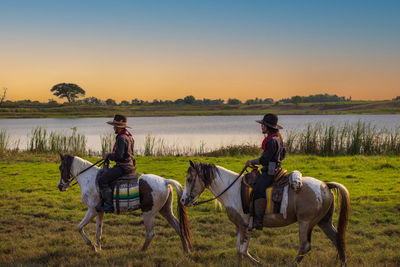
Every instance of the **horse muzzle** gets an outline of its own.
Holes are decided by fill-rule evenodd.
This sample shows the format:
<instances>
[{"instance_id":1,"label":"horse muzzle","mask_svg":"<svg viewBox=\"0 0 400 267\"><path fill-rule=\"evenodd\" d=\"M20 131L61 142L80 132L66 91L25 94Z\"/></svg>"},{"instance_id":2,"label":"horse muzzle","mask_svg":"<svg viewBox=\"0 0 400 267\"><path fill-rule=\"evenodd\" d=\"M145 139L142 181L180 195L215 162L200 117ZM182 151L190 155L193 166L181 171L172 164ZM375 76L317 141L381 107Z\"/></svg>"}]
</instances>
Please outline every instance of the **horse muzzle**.
<instances>
[{"instance_id":1,"label":"horse muzzle","mask_svg":"<svg viewBox=\"0 0 400 267\"><path fill-rule=\"evenodd\" d=\"M186 207L188 207L193 206L194 200L194 198L190 196L186 197L187 198L183 197L180 200L181 204L185 206Z\"/></svg>"},{"instance_id":2,"label":"horse muzzle","mask_svg":"<svg viewBox=\"0 0 400 267\"><path fill-rule=\"evenodd\" d=\"M61 181L63 180L61 178L60 181L57 187L58 187L59 190L63 192L66 191L67 191L68 185L69 184L65 184Z\"/></svg>"}]
</instances>

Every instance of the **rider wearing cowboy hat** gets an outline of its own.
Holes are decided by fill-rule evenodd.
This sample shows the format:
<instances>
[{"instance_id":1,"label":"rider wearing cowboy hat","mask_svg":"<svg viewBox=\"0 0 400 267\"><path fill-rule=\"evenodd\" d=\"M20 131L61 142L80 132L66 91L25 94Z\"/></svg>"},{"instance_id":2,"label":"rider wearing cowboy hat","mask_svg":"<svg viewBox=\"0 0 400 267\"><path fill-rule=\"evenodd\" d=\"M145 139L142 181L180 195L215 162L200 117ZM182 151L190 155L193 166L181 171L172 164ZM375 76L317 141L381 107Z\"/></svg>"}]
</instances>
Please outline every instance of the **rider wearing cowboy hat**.
<instances>
[{"instance_id":1,"label":"rider wearing cowboy hat","mask_svg":"<svg viewBox=\"0 0 400 267\"><path fill-rule=\"evenodd\" d=\"M115 161L116 165L112 168L109 169L99 177L98 181L102 200L96 207L96 211L103 211L107 213L113 213L114 210L113 205L113 192L111 186L114 181L124 174L135 172L135 159L133 158L134 152L134 141L130 132L125 128L132 128L127 125L127 120L125 116L117 114L114 117L113 121L108 121L107 123L113 126L116 136L116 141L113 148L112 153L105 154L103 158L105 160Z\"/></svg>"},{"instance_id":2,"label":"rider wearing cowboy hat","mask_svg":"<svg viewBox=\"0 0 400 267\"><path fill-rule=\"evenodd\" d=\"M246 166L262 164L261 175L256 180L253 190L254 212L254 217L253 228L260 230L262 230L266 204L266 188L272 184L276 173L281 170L281 162L285 157L286 151L283 145L283 140L278 130L283 128L277 124L278 118L276 114L269 113L265 115L262 120L257 120L256 122L260 123L263 134L267 134L262 144L263 153L260 158L246 161Z\"/></svg>"}]
</instances>

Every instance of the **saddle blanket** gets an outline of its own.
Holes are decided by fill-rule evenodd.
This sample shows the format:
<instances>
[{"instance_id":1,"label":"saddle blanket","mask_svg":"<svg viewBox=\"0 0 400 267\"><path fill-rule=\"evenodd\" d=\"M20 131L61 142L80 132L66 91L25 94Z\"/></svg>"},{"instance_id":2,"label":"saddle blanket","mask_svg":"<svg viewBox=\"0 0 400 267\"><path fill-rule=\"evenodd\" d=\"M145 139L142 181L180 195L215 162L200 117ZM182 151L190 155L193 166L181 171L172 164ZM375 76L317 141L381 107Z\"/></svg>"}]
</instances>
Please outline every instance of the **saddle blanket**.
<instances>
[{"instance_id":1,"label":"saddle blanket","mask_svg":"<svg viewBox=\"0 0 400 267\"><path fill-rule=\"evenodd\" d=\"M139 184L137 180L134 182L128 180L124 181L118 181L114 188L113 193L113 199L114 209L118 215L121 212L126 212L136 210L140 208L139 188Z\"/></svg>"}]
</instances>

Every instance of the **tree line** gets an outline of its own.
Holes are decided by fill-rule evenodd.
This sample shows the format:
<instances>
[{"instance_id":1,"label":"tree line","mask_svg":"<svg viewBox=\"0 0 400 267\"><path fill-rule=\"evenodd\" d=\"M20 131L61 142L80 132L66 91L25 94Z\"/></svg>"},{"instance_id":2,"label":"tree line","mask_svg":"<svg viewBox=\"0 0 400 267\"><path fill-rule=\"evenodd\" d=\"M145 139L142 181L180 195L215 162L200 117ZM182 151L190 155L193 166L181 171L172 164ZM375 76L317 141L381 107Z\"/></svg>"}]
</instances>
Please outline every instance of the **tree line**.
<instances>
[{"instance_id":1,"label":"tree line","mask_svg":"<svg viewBox=\"0 0 400 267\"><path fill-rule=\"evenodd\" d=\"M224 99L207 99L209 98L197 99L191 95L174 100L161 100L155 99L151 102L142 100L136 98L130 101L122 100L119 104L114 100L110 98L104 101L95 97L89 97L78 100L75 100L80 96L84 96L85 92L81 87L75 84L67 83L61 83L54 86L50 91L56 96L67 99L69 103L74 102L78 104L110 105L119 105L123 106L136 105L160 105L183 104L193 104L214 105L225 104ZM315 95L311 95L307 97L296 96L289 98L279 100L280 103L293 103L297 104L303 102L328 102L351 101L351 97L348 99L336 95L320 94ZM225 103L229 105L236 105L245 104L249 105L254 104L272 104L277 103L271 98L266 98L264 99L256 97L255 99L249 99L243 102L241 100L234 98L229 98Z\"/></svg>"},{"instance_id":2,"label":"tree line","mask_svg":"<svg viewBox=\"0 0 400 267\"><path fill-rule=\"evenodd\" d=\"M351 96L348 98L341 96L325 94L320 94L305 96L299 96L297 95L290 98L284 98L276 101L272 98L259 98L249 99L242 101L236 98L230 98L226 101L222 99L207 99L209 98L197 99L191 95L174 100L161 100L155 99L152 101L141 100L136 98L131 100L122 100L118 104L116 100L110 98L103 100L93 96L83 98L87 92L78 85L71 83L60 83L53 86L50 90L58 98L68 100L64 104L104 105L115 106L150 105L178 105L182 104L197 105L222 105L220 104L237 105L269 104L292 103L297 105L301 103L341 102L352 101ZM4 88L3 93L0 97L0 106L4 103L13 104L39 105L43 104L52 105L60 105L57 101L51 99L46 103L41 103L38 101L25 100L12 102L13 101L4 101L6 96L7 88ZM400 100L400 96L397 96L394 101Z\"/></svg>"}]
</instances>

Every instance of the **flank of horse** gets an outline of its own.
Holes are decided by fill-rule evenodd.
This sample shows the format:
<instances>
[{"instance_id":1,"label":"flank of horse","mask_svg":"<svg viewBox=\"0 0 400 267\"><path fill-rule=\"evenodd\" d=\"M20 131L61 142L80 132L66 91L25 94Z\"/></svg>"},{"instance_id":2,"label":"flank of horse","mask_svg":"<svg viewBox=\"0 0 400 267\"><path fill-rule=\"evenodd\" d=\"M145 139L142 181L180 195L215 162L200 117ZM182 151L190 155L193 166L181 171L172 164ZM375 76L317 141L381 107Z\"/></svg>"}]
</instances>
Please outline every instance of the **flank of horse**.
<instances>
[{"instance_id":1,"label":"flank of horse","mask_svg":"<svg viewBox=\"0 0 400 267\"><path fill-rule=\"evenodd\" d=\"M350 204L349 194L347 190L343 185L334 182L326 183L311 177L303 177L303 187L297 192L291 189L288 190L288 197L287 216L285 219L282 214L265 214L263 224L267 227L281 227L297 222L299 223L299 237L300 245L298 253L292 265L298 265L307 252L311 250L311 234L314 226L318 225L335 246L341 261L342 266L346 266L345 245L345 233L348 222L348 216ZM192 206L205 189L208 188L214 196L217 196L234 181L238 174L219 166L213 164L190 162L191 165L188 170L186 182L182 198L179 200L186 206ZM239 265L241 265L243 256L247 258L254 264L260 264L260 262L254 258L248 253L248 249L251 233L248 229L249 214L244 214L242 208L240 193L240 181L237 181L231 188L218 198L221 203L225 206L228 217L236 226L237 232L237 252ZM330 189L337 189L340 197L340 212L337 230L332 223L332 218L334 210L334 196Z\"/></svg>"},{"instance_id":2,"label":"flank of horse","mask_svg":"<svg viewBox=\"0 0 400 267\"><path fill-rule=\"evenodd\" d=\"M175 217L172 210L173 202L173 191L171 186L175 187L179 199L182 195L182 187L177 181L169 179L165 179L159 176L151 174L144 174L139 180L139 189L141 209L143 213L145 230L146 230L145 241L142 247L142 251L147 249L154 235L153 226L154 228L154 219L158 212L162 215L175 230L180 237L184 251L188 252L193 248L190 230L188 223L186 209L181 203L178 203L179 222ZM71 177L75 177L81 189L82 202L88 207L86 214L78 226L78 230L87 244L97 252L102 249L100 243L102 232L103 218L104 212L97 212L95 208L100 200L100 195L97 189L96 180L96 176L99 169L96 165L79 175L79 173L92 165L90 162L76 156L65 155L61 155L61 163L60 167L61 177L58 185L59 191L66 191L71 182ZM94 245L91 240L85 235L84 227L96 216L96 234L97 241Z\"/></svg>"}]
</instances>

